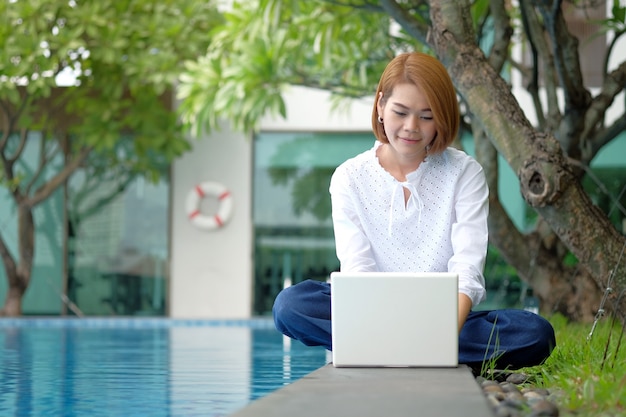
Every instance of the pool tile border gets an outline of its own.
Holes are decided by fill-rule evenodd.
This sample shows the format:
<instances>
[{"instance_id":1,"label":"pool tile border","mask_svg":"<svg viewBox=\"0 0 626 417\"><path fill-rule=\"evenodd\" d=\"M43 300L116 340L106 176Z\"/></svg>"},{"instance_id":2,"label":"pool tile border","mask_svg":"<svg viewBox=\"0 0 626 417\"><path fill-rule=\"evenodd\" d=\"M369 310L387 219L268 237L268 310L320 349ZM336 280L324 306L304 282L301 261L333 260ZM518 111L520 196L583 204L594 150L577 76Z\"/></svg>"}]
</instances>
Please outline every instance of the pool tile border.
<instances>
[{"instance_id":1,"label":"pool tile border","mask_svg":"<svg viewBox=\"0 0 626 417\"><path fill-rule=\"evenodd\" d=\"M256 329L275 329L274 324L271 318L267 317L262 317L246 319L192 319L158 318L112 317L67 318L61 317L18 317L14 318L0 318L0 329L5 328L98 328L158 328L181 327L246 327Z\"/></svg>"}]
</instances>

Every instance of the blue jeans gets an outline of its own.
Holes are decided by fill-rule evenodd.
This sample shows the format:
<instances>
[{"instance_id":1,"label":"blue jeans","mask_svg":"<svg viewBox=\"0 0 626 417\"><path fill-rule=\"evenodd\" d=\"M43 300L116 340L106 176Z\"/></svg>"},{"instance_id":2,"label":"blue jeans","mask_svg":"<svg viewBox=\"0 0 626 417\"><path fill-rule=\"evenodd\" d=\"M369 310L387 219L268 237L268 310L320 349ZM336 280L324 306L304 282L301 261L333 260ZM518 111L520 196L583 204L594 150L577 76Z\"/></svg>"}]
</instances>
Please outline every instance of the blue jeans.
<instances>
[{"instance_id":1,"label":"blue jeans","mask_svg":"<svg viewBox=\"0 0 626 417\"><path fill-rule=\"evenodd\" d=\"M474 368L480 367L484 361L493 359L497 369L514 369L541 364L551 353L556 344L554 331L550 323L541 316L524 310L512 309L470 312L459 336L459 363L468 365ZM273 311L275 325L280 332L309 346L322 346L332 351L331 334L331 289L328 283L311 280L307 280L285 289L279 293L274 302Z\"/></svg>"}]
</instances>

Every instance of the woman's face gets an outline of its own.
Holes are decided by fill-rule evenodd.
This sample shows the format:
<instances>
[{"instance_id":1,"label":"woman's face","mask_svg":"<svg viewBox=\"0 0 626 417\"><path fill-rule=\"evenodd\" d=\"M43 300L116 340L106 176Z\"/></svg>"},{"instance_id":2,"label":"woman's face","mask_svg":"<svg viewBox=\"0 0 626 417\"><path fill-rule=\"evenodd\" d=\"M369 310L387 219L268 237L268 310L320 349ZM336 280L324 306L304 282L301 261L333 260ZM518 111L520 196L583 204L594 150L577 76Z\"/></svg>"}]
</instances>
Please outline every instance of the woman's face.
<instances>
[{"instance_id":1,"label":"woman's face","mask_svg":"<svg viewBox=\"0 0 626 417\"><path fill-rule=\"evenodd\" d=\"M436 128L432 112L426 98L417 86L410 84L400 84L395 86L390 96L378 98L377 108L379 116L383 119L384 130L390 145L396 152L405 157L417 157L422 159L426 156L427 148L436 136Z\"/></svg>"}]
</instances>

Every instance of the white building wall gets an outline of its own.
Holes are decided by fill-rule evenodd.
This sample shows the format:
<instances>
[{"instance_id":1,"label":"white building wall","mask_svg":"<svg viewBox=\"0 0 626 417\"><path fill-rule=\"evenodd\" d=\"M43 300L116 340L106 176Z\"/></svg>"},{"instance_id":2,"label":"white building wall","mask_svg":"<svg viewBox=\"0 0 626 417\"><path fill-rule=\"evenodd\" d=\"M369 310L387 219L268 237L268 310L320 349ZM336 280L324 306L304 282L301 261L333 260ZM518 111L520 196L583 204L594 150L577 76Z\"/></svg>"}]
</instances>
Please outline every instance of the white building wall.
<instances>
[{"instance_id":1,"label":"white building wall","mask_svg":"<svg viewBox=\"0 0 626 417\"><path fill-rule=\"evenodd\" d=\"M169 315L178 318L244 318L250 315L252 287L251 275L252 267L251 239L252 228L250 212L251 202L251 150L250 141L246 136L224 130L208 137L192 141L193 149L173 164L171 191L171 261L169 291ZM218 182L229 189L234 203L232 217L222 228L210 231L202 230L192 225L187 216L185 205L187 196L197 184L207 181ZM207 207L213 210L217 207Z\"/></svg>"},{"instance_id":2,"label":"white building wall","mask_svg":"<svg viewBox=\"0 0 626 417\"><path fill-rule=\"evenodd\" d=\"M261 121L261 131L290 131L335 132L339 131L360 132L371 132L371 112L373 108L373 97L356 100L343 100L339 103L335 103L328 92L304 87L292 86L284 97L287 110L287 118L283 119L279 117L267 117Z\"/></svg>"}]
</instances>

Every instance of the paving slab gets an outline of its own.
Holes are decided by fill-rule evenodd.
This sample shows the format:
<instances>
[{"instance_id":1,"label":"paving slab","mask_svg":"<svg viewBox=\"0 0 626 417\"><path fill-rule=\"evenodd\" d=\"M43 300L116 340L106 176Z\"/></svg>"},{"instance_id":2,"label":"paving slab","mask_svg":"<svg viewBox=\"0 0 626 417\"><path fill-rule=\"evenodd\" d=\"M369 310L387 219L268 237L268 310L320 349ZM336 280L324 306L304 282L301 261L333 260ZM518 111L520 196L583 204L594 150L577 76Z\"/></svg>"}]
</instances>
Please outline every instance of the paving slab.
<instances>
[{"instance_id":1,"label":"paving slab","mask_svg":"<svg viewBox=\"0 0 626 417\"><path fill-rule=\"evenodd\" d=\"M231 417L409 417L493 417L494 415L469 368L465 366L453 368L336 368L329 364L274 392L259 399L231 415Z\"/></svg>"}]
</instances>

